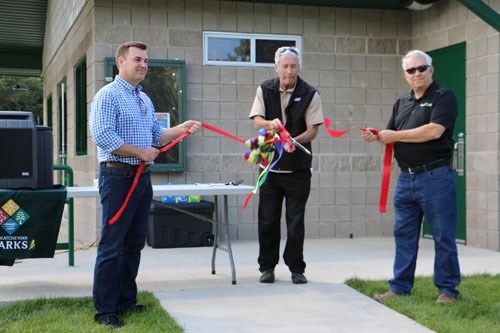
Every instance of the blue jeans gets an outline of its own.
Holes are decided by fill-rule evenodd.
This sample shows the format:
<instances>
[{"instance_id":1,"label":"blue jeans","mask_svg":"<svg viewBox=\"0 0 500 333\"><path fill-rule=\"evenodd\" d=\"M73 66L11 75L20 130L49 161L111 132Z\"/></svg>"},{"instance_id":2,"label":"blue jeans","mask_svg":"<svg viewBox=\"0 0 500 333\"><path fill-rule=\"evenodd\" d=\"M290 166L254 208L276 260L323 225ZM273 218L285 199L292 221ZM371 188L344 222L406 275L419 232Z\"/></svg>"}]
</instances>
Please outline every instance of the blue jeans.
<instances>
[{"instance_id":1,"label":"blue jeans","mask_svg":"<svg viewBox=\"0 0 500 333\"><path fill-rule=\"evenodd\" d=\"M112 226L108 222L122 205L134 179L135 171L101 166L99 181L99 189L102 207L102 226L101 239L98 247L94 273L93 298L97 313L94 319L99 319L130 308L136 305L137 287L135 279L137 275L140 261L140 253L144 246L147 233L149 213L153 192L149 173L141 174L137 186L120 218Z\"/></svg>"},{"instance_id":2,"label":"blue jeans","mask_svg":"<svg viewBox=\"0 0 500 333\"><path fill-rule=\"evenodd\" d=\"M399 294L410 294L414 284L414 276L416 267L419 239L422 221L424 215L431 229L435 245L434 272L434 284L439 289L439 293L445 293L457 298L459 291L455 288L460 284L461 278L456 243L457 208L456 199L456 190L453 171L447 166L417 174L410 174L402 171L399 176L394 197L395 217L394 235L396 248L394 264L394 278L389 281L390 289Z\"/></svg>"}]
</instances>

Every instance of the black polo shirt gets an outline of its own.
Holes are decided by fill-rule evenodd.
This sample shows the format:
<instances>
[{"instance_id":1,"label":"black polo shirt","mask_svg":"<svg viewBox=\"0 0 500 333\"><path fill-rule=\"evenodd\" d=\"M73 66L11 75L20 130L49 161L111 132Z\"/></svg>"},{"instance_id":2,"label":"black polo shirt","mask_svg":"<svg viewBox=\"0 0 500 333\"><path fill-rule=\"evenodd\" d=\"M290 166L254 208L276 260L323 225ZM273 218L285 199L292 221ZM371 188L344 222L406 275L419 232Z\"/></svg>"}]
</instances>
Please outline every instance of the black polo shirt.
<instances>
[{"instance_id":1,"label":"black polo shirt","mask_svg":"<svg viewBox=\"0 0 500 333\"><path fill-rule=\"evenodd\" d=\"M433 123L439 124L445 127L445 131L439 139L433 140L427 142L417 143L394 142L394 155L400 167L404 168L426 164L444 158L451 158L454 144L452 136L455 122L458 112L457 102L454 94L449 90L440 86L434 81L427 89L424 95L419 99L415 98L413 91L398 98L393 107L392 115L386 129L395 130L404 130L416 128L426 124Z\"/></svg>"}]
</instances>

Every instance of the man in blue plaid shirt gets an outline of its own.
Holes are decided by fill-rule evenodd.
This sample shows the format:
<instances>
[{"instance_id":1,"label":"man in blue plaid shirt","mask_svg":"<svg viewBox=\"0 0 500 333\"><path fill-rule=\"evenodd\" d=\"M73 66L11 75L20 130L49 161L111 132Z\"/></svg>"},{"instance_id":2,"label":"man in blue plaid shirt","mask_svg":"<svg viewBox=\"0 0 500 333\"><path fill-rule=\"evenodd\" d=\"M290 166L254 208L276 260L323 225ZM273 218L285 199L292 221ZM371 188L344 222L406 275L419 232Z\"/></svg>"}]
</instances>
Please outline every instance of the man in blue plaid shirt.
<instances>
[{"instance_id":1,"label":"man in blue plaid shirt","mask_svg":"<svg viewBox=\"0 0 500 333\"><path fill-rule=\"evenodd\" d=\"M147 45L140 42L128 42L120 45L116 51L116 62L119 72L114 81L104 87L95 95L90 108L90 131L97 148L100 167L99 186L102 208L102 230L95 263L93 293L94 305L97 311L94 318L97 323L113 327L121 327L125 323L117 316L129 312L136 312L144 310L144 306L137 304L137 291L136 278L140 262L141 251L145 244L149 212L153 194L150 175L148 169L160 152L154 145L162 145L170 142L188 130L192 134L202 126L200 122L190 120L172 128L162 129L156 117L154 107L149 97L143 92L140 83L145 77L148 69ZM145 161L146 165L127 206L120 218L112 226L108 223L124 202L141 161Z\"/></svg>"}]
</instances>

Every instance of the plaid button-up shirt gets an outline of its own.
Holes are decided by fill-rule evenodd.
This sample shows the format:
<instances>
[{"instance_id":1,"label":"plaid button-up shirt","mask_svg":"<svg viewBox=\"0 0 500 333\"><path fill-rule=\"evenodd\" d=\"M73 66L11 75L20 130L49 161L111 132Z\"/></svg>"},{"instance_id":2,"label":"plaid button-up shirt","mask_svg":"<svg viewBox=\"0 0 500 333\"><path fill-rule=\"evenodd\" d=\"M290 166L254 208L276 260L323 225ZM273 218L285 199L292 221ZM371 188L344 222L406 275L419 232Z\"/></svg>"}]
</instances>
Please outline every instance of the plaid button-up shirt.
<instances>
[{"instance_id":1,"label":"plaid button-up shirt","mask_svg":"<svg viewBox=\"0 0 500 333\"><path fill-rule=\"evenodd\" d=\"M134 157L116 155L111 153L125 143L141 148L146 148L158 143L163 130L155 115L154 105L148 96L143 92L140 84L135 88L117 75L114 81L101 89L95 96L90 107L90 133L97 147L99 163L115 161L136 165L140 164L140 160Z\"/></svg>"}]
</instances>

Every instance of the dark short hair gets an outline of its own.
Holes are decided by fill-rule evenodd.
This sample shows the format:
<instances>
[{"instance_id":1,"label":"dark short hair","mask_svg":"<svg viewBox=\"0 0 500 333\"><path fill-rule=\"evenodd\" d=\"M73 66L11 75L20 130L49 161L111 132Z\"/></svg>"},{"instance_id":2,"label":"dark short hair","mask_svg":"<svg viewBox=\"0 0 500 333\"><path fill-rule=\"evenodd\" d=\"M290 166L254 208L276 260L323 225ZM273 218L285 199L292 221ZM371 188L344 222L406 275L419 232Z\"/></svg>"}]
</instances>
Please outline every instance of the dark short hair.
<instances>
[{"instance_id":1,"label":"dark short hair","mask_svg":"<svg viewBox=\"0 0 500 333\"><path fill-rule=\"evenodd\" d=\"M118 59L119 57L123 57L127 54L130 47L136 47L142 50L147 50L147 45L144 43L136 41L130 41L121 44L117 47L116 51L115 58L116 63L118 63Z\"/></svg>"}]
</instances>

